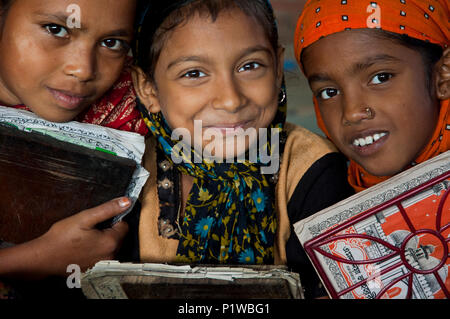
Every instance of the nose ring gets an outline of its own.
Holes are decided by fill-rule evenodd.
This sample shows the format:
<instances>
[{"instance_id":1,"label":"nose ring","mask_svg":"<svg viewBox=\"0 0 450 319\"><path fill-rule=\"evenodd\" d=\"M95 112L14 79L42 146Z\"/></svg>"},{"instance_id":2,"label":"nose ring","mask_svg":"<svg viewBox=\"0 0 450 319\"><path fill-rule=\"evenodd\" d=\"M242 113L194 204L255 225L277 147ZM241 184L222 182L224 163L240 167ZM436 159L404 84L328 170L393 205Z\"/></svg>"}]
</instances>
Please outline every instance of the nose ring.
<instances>
[{"instance_id":1,"label":"nose ring","mask_svg":"<svg viewBox=\"0 0 450 319\"><path fill-rule=\"evenodd\" d=\"M369 107L366 107L365 110L368 119L372 119L374 118L374 114L373 110Z\"/></svg>"},{"instance_id":2,"label":"nose ring","mask_svg":"<svg viewBox=\"0 0 450 319\"><path fill-rule=\"evenodd\" d=\"M349 119L344 119L343 125L344 124L345 126L349 126L353 123L355 123L359 122L364 119L372 119L375 117L375 113L372 109L371 107L365 107L364 109L360 109L358 113L358 119L353 121L347 120ZM365 111L365 117L364 115L363 111L364 113Z\"/></svg>"}]
</instances>

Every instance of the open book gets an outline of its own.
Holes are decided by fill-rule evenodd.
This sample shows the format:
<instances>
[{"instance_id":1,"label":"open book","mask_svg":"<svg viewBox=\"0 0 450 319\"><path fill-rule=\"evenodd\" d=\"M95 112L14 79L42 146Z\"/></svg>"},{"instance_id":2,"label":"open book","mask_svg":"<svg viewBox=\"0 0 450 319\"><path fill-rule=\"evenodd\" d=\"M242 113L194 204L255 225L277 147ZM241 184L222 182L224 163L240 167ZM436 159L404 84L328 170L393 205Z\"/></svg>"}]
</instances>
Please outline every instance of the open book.
<instances>
[{"instance_id":1,"label":"open book","mask_svg":"<svg viewBox=\"0 0 450 319\"><path fill-rule=\"evenodd\" d=\"M376 298L391 299L415 299L450 298L449 253L450 231L450 151L447 152L414 167L332 206L294 225L295 231L306 251L328 292L332 298L353 299L372 299Z\"/></svg>"},{"instance_id":2,"label":"open book","mask_svg":"<svg viewBox=\"0 0 450 319\"><path fill-rule=\"evenodd\" d=\"M145 263L144 264L122 263L115 261L101 261L81 276L81 288L86 297L90 299L226 299L303 299L303 292L298 274L287 271L286 267L278 266L249 266L239 265L235 266L199 265L194 266Z\"/></svg>"},{"instance_id":3,"label":"open book","mask_svg":"<svg viewBox=\"0 0 450 319\"><path fill-rule=\"evenodd\" d=\"M54 222L86 209L91 208L117 197L128 196L134 203L147 179L149 174L141 165L142 158L145 147L144 137L137 134L78 122L56 123L46 121L29 112L0 106L0 240L14 244L18 244L37 237L47 231ZM126 212L110 222L115 224Z\"/></svg>"}]
</instances>

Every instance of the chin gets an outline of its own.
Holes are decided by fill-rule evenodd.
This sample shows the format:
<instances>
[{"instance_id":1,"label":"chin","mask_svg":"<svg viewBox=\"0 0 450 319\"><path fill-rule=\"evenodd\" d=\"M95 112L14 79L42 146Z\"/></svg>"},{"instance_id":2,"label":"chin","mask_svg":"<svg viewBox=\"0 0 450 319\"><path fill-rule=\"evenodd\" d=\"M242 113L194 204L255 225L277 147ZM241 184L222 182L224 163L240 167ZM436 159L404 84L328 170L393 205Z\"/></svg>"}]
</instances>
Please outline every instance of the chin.
<instances>
[{"instance_id":1,"label":"chin","mask_svg":"<svg viewBox=\"0 0 450 319\"><path fill-rule=\"evenodd\" d=\"M406 167L405 167L398 165L384 165L381 163L376 163L373 165L366 165L360 164L366 171L372 175L380 177L391 176L393 176L403 171Z\"/></svg>"}]
</instances>

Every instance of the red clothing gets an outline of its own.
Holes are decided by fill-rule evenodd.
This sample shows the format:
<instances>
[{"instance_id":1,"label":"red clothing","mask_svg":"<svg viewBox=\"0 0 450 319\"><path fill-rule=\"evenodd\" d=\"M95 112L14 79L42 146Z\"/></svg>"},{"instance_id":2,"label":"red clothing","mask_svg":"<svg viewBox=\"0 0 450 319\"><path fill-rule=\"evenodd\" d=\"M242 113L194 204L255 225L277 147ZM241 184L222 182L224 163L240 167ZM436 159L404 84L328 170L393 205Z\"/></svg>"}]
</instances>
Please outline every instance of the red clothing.
<instances>
[{"instance_id":1,"label":"red clothing","mask_svg":"<svg viewBox=\"0 0 450 319\"><path fill-rule=\"evenodd\" d=\"M80 114L74 120L85 123L89 123L121 130L126 131L135 132L143 135L147 135L148 129L142 118L140 113L136 108L136 94L133 86L131 74L126 68L113 86L102 98ZM17 297L14 290L6 284L0 281L0 299L13 299ZM24 105L15 105L14 108L32 111Z\"/></svg>"}]
</instances>

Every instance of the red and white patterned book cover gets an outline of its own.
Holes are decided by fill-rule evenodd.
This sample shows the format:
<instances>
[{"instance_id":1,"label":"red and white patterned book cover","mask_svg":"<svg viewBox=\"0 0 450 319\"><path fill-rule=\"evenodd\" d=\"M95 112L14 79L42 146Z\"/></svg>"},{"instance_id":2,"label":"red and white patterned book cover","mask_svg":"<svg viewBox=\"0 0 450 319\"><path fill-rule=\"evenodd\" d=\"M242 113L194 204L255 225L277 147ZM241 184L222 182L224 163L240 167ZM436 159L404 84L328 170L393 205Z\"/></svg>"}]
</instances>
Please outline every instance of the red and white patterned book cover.
<instances>
[{"instance_id":1,"label":"red and white patterned book cover","mask_svg":"<svg viewBox=\"0 0 450 319\"><path fill-rule=\"evenodd\" d=\"M345 299L450 299L450 278L448 272L450 262L449 253L450 229L450 151L449 151L397 175L388 180L336 204L294 225L295 231L331 297Z\"/></svg>"}]
</instances>

